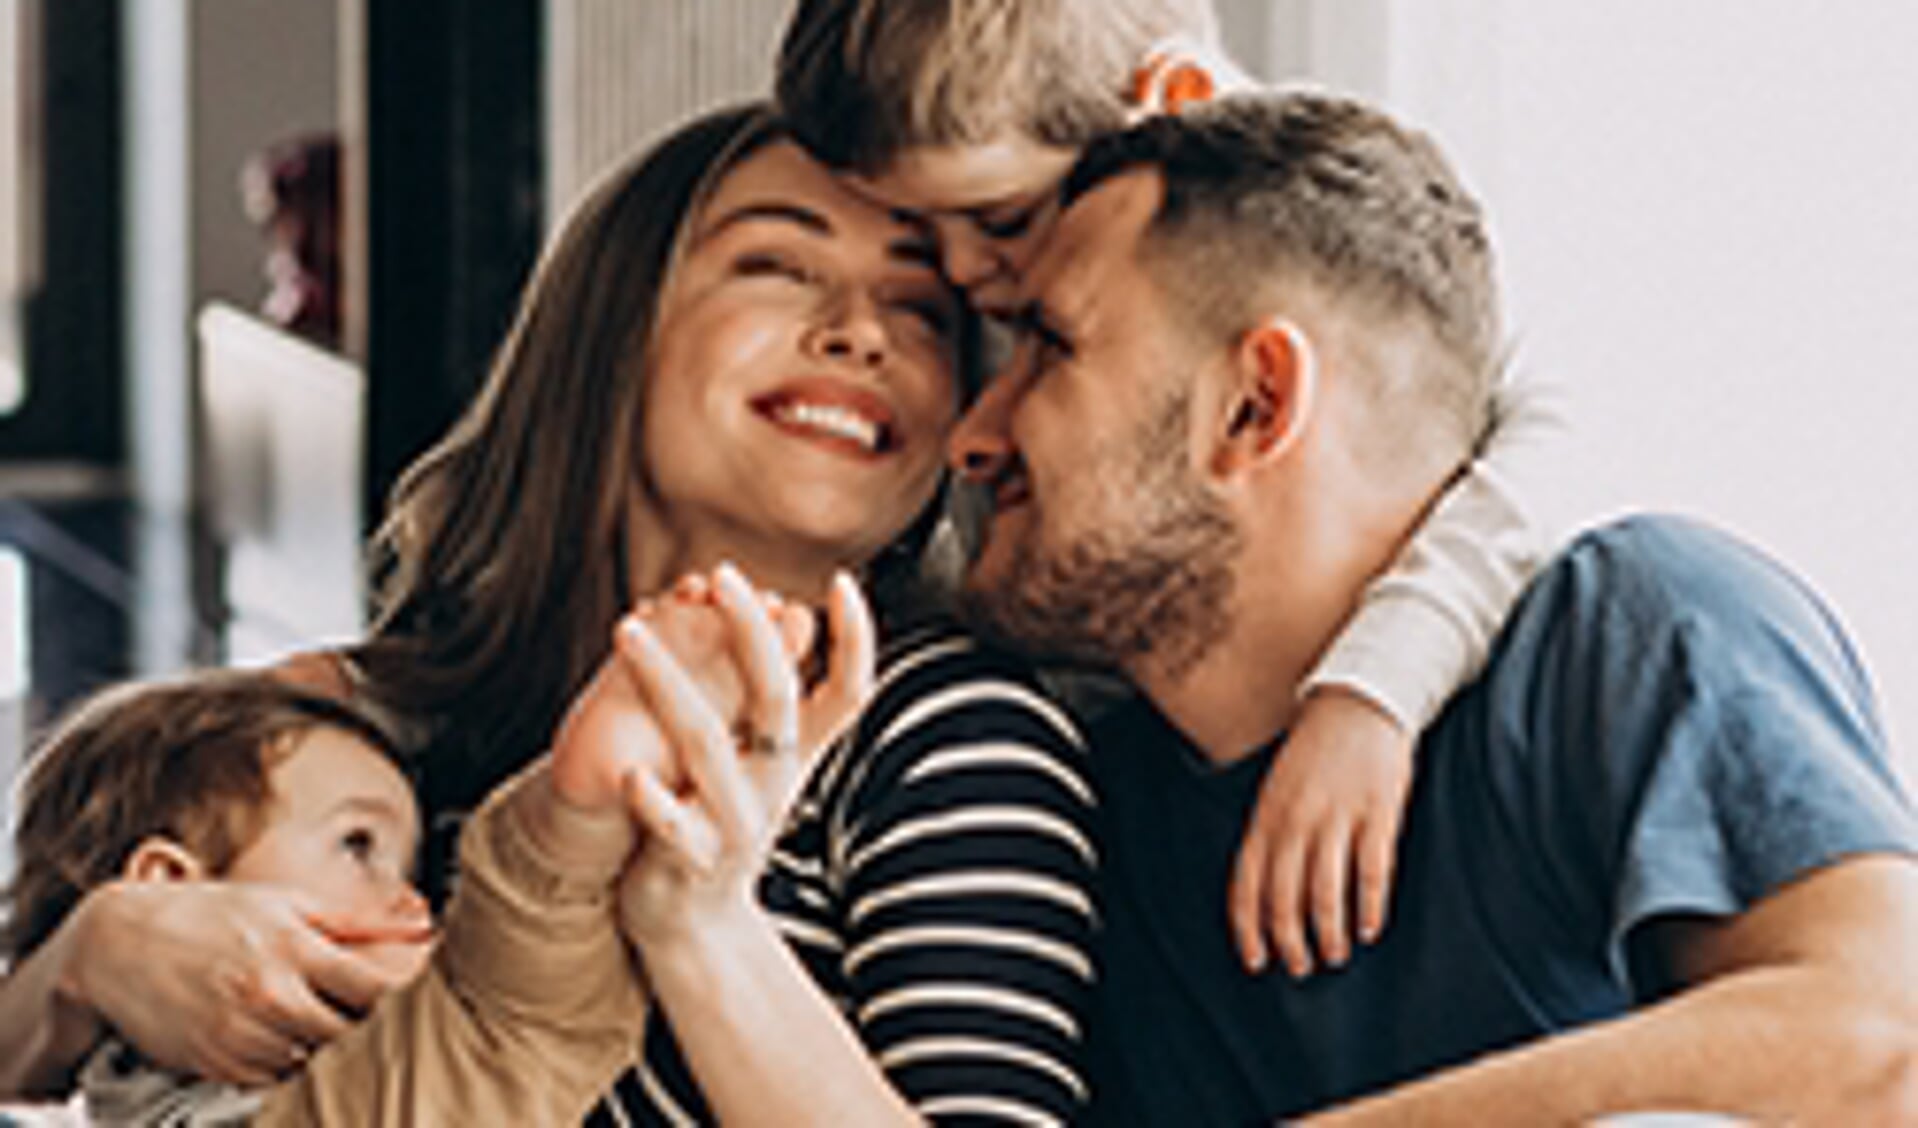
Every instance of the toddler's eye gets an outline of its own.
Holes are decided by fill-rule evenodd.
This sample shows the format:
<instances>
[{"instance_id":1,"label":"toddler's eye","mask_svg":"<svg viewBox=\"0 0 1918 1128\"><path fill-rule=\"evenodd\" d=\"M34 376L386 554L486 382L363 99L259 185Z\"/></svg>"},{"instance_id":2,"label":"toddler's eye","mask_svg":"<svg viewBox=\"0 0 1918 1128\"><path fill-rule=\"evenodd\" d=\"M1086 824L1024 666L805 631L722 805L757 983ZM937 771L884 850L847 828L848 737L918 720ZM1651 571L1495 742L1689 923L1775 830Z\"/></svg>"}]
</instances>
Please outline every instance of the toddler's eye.
<instances>
[{"instance_id":1,"label":"toddler's eye","mask_svg":"<svg viewBox=\"0 0 1918 1128\"><path fill-rule=\"evenodd\" d=\"M370 860L375 854L378 844L377 836L371 829L362 827L349 830L342 835L339 842L341 849L358 860L365 861Z\"/></svg>"},{"instance_id":2,"label":"toddler's eye","mask_svg":"<svg viewBox=\"0 0 1918 1128\"><path fill-rule=\"evenodd\" d=\"M1004 215L980 215L973 218L976 228L989 238L997 240L1011 240L1022 236L1030 229L1038 208L1026 208Z\"/></svg>"}]
</instances>

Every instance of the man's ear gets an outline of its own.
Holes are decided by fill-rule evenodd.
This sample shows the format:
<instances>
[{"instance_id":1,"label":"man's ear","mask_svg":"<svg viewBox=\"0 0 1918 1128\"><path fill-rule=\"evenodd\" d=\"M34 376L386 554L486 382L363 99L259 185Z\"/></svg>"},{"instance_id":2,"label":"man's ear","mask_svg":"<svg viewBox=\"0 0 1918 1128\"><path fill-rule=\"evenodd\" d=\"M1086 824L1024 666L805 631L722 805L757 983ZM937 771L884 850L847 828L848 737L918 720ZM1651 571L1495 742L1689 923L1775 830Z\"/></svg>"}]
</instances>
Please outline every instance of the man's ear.
<instances>
[{"instance_id":1,"label":"man's ear","mask_svg":"<svg viewBox=\"0 0 1918 1128\"><path fill-rule=\"evenodd\" d=\"M122 869L122 876L132 881L191 881L204 879L209 876L204 865L196 855L181 844L169 838L156 835L143 839L128 858Z\"/></svg>"},{"instance_id":2,"label":"man's ear","mask_svg":"<svg viewBox=\"0 0 1918 1128\"><path fill-rule=\"evenodd\" d=\"M1225 477L1284 456L1296 445L1311 415L1316 398L1318 375L1317 357L1309 336L1294 322L1274 316L1245 333L1234 350L1216 442L1213 469Z\"/></svg>"}]
</instances>

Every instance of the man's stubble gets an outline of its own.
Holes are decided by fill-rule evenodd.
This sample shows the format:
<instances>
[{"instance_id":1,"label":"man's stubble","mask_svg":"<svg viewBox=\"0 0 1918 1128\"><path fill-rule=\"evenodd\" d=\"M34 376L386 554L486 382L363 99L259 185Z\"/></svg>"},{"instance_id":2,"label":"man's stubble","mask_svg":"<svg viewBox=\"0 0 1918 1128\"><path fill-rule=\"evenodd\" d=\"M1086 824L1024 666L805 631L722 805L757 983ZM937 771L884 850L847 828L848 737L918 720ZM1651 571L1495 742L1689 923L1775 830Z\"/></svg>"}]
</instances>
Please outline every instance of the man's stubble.
<instances>
[{"instance_id":1,"label":"man's stubble","mask_svg":"<svg viewBox=\"0 0 1918 1128\"><path fill-rule=\"evenodd\" d=\"M1127 442L1105 447L1080 473L1113 475L1102 492L1109 511L1094 520L1082 514L1078 533L1054 532L1073 516L1037 506L1026 536L1017 544L1004 578L988 587L968 583L961 605L978 630L1044 659L1132 670L1145 666L1173 680L1197 663L1223 632L1242 538L1231 516L1192 471L1185 457L1191 407L1190 394L1177 394L1150 415Z\"/></svg>"}]
</instances>

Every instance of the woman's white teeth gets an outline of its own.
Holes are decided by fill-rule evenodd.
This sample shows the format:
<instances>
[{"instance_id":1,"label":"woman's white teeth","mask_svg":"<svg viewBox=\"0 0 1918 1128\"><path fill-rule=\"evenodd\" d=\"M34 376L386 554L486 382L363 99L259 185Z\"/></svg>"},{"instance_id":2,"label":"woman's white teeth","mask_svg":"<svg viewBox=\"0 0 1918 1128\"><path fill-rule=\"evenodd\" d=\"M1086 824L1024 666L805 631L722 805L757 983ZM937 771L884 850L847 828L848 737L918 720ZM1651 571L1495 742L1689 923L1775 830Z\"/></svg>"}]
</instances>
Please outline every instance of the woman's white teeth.
<instances>
[{"instance_id":1,"label":"woman's white teeth","mask_svg":"<svg viewBox=\"0 0 1918 1128\"><path fill-rule=\"evenodd\" d=\"M835 405L790 402L780 406L776 413L778 419L783 422L798 425L859 444L870 452L878 449L881 437L880 425L851 409Z\"/></svg>"}]
</instances>

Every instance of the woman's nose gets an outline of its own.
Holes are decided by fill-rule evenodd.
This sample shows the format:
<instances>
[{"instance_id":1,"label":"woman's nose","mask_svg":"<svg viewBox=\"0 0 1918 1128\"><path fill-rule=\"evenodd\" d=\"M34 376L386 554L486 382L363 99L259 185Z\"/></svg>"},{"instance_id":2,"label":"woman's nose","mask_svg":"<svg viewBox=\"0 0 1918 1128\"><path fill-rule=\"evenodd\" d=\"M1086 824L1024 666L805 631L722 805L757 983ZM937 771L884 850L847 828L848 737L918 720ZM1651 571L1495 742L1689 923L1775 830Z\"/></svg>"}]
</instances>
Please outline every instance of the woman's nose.
<instances>
[{"instance_id":1,"label":"woman's nose","mask_svg":"<svg viewBox=\"0 0 1918 1128\"><path fill-rule=\"evenodd\" d=\"M886 328L874 303L866 296L859 294L842 294L834 297L807 330L804 345L807 352L817 359L863 367L877 367L886 359L888 344Z\"/></svg>"}]
</instances>

